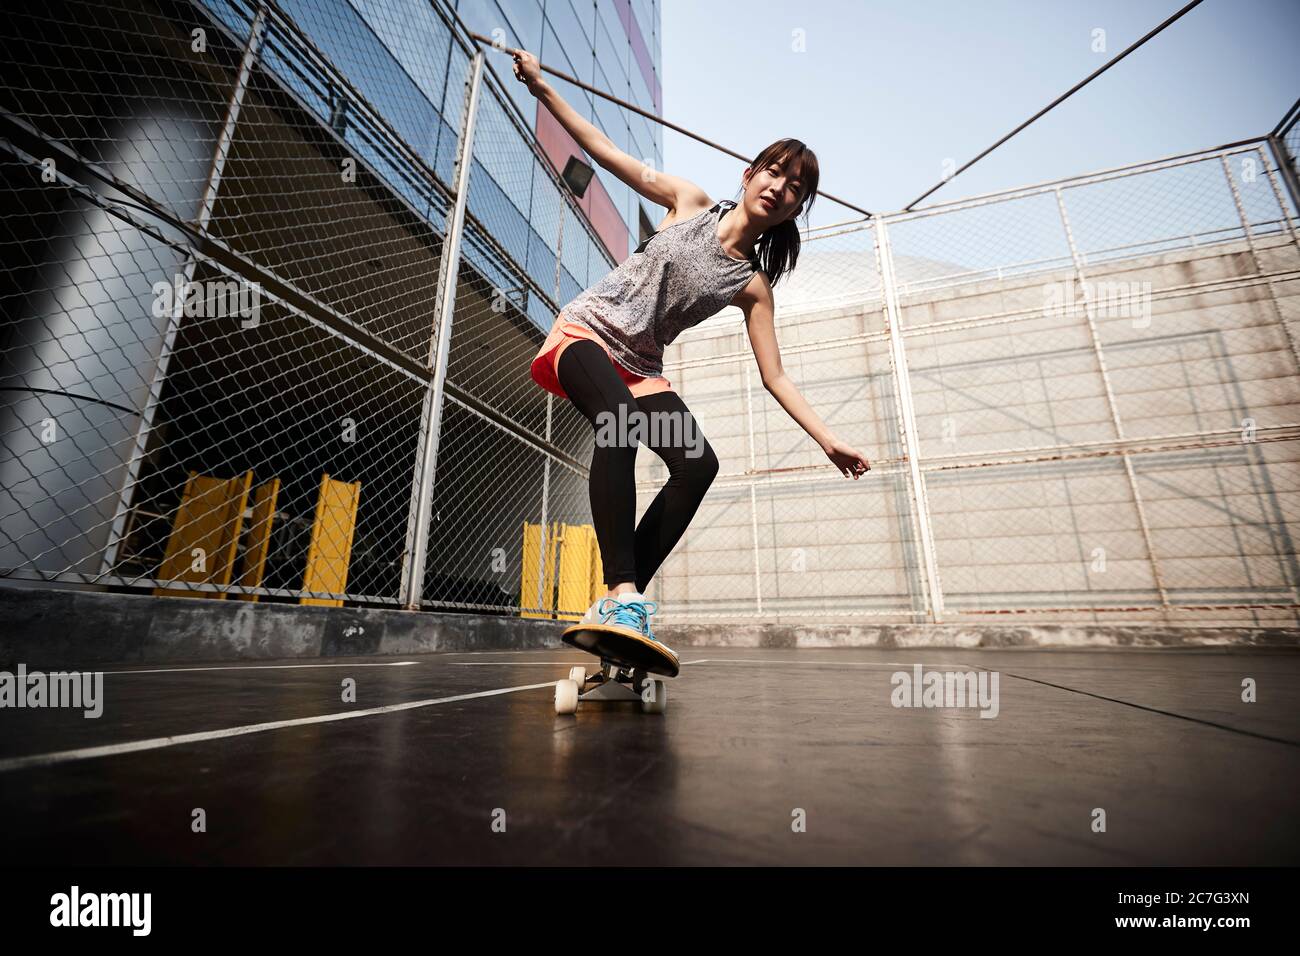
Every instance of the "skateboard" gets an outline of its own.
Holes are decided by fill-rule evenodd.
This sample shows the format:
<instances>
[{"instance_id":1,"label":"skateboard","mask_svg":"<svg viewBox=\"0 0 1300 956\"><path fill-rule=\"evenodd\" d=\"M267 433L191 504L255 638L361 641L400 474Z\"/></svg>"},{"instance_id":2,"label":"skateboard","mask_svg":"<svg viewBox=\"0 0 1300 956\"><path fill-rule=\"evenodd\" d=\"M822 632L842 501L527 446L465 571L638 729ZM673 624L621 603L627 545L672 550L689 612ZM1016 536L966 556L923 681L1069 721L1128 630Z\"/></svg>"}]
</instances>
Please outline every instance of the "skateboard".
<instances>
[{"instance_id":1,"label":"skateboard","mask_svg":"<svg viewBox=\"0 0 1300 956\"><path fill-rule=\"evenodd\" d=\"M652 640L609 625L595 624L574 624L563 632L562 641L597 657L601 660L600 670L590 675L582 665L571 668L568 679L557 682L555 693L556 714L575 714L580 700L605 701L640 701L642 712L663 714L666 709L667 695L665 681L652 678L652 674L675 678L679 672L679 660L671 650Z\"/></svg>"}]
</instances>

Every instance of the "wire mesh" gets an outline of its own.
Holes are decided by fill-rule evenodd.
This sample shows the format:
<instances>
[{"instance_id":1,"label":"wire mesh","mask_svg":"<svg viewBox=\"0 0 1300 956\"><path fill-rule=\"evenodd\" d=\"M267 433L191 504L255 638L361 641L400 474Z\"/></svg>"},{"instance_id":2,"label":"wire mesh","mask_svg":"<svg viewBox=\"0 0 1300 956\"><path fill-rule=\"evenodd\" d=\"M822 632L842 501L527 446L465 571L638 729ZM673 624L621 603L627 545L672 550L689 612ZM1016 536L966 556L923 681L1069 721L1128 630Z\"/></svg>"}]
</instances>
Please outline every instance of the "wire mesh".
<instances>
[{"instance_id":1,"label":"wire mesh","mask_svg":"<svg viewBox=\"0 0 1300 956\"><path fill-rule=\"evenodd\" d=\"M825 299L859 270L810 241L797 271L802 287L779 302L778 327L785 367L838 435L860 448L878 449L874 498L847 486L798 428L760 391L754 416L754 467L744 468L745 443L727 437L718 446L731 497L716 499L720 522L754 493L757 583L722 578L706 598L698 567L672 557L660 573L666 618L689 620L717 615L806 620L894 615L960 623L1013 615L1021 620L1204 620L1288 623L1296 621L1297 583L1291 527L1299 501L1294 488L1300 372L1295 350L1297 255L1294 207L1261 146L1254 145L1016 190L877 219L875 229L887 228L907 388L898 392L886 349L888 319L878 282L860 286L855 307L827 309ZM667 374L686 381L704 422L743 422L743 345L735 316L715 332L689 331L675 347ZM901 468L906 416L894 412L895 396L912 411L920 482ZM788 466L823 474L823 480L786 479L797 492L762 502L766 486ZM679 549L685 552L717 535L692 526ZM726 339L731 358L695 358ZM933 539L934 581L924 571L927 535ZM846 320L860 335L844 346ZM725 544L740 548L740 528Z\"/></svg>"},{"instance_id":2,"label":"wire mesh","mask_svg":"<svg viewBox=\"0 0 1300 956\"><path fill-rule=\"evenodd\" d=\"M1280 160L1288 166L1293 178L1300 177L1300 110L1293 106L1288 118L1284 119L1277 138L1282 147Z\"/></svg>"},{"instance_id":3,"label":"wire mesh","mask_svg":"<svg viewBox=\"0 0 1300 956\"><path fill-rule=\"evenodd\" d=\"M280 9L235 2L220 5L216 19L198 4L55 3L9 20L5 60L23 74L53 78L46 85L5 82L7 133L4 178L6 242L22 254L6 257L6 390L4 539L2 565L10 575L218 596L269 596L393 603L397 600L432 312L448 192L434 171L448 132L420 89L386 85L381 109L357 91L394 58L345 4L326 32L341 50L351 36L348 78ZM245 475L242 495L197 493L202 481L235 487ZM412 144L397 133L420 125L430 134ZM48 182L39 160L53 153ZM58 64L48 72L23 69L37 63ZM259 492L273 513L258 516Z\"/></svg>"},{"instance_id":4,"label":"wire mesh","mask_svg":"<svg viewBox=\"0 0 1300 956\"><path fill-rule=\"evenodd\" d=\"M528 366L560 309L626 253L602 190L575 197L543 150L515 91L475 68L475 51L442 5L421 0L53 0L12 14L3 28L0 149L0 299L6 319L0 370L0 576L203 596L391 604L504 615L544 611L546 596L523 593L524 527L590 523L591 428L572 405L535 387ZM690 330L667 348L665 370L720 459L720 472L686 533L648 588L663 621L1106 621L1295 623L1300 599L1294 542L1300 427L1295 159L1300 146L1295 120L1265 140L807 231L798 267L778 289L777 328L784 368L833 432L871 457L871 473L848 483L761 386L740 315L732 308ZM645 130L575 92L575 104L640 156ZM638 519L668 477L657 455L638 455ZM436 366L443 323L449 328L445 368ZM469 185L456 195L462 155Z\"/></svg>"}]
</instances>

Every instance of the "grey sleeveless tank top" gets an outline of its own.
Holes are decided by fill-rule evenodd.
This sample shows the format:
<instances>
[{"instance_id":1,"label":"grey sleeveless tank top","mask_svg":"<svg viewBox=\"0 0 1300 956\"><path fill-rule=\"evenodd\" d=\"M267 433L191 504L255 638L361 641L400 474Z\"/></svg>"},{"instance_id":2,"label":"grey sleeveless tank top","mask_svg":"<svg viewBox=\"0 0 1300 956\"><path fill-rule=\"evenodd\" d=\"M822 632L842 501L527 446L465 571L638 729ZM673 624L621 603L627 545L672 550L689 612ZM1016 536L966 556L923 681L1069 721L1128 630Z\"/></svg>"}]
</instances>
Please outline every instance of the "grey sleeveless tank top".
<instances>
[{"instance_id":1,"label":"grey sleeveless tank top","mask_svg":"<svg viewBox=\"0 0 1300 956\"><path fill-rule=\"evenodd\" d=\"M616 361L637 375L651 377L662 374L664 348L684 330L703 321L727 306L761 266L754 255L739 261L724 250L716 232L720 219L737 203L723 199L709 209L652 234L621 264L562 308L565 318L598 334L608 345Z\"/></svg>"}]
</instances>

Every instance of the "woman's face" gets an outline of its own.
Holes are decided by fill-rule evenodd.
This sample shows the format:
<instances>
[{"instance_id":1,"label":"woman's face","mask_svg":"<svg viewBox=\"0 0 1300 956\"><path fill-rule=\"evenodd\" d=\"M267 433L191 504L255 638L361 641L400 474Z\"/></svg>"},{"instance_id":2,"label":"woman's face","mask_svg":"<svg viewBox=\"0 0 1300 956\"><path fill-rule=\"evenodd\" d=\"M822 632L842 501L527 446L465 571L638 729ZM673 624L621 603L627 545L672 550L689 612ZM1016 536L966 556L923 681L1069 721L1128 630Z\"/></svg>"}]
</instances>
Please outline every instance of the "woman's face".
<instances>
[{"instance_id":1,"label":"woman's face","mask_svg":"<svg viewBox=\"0 0 1300 956\"><path fill-rule=\"evenodd\" d=\"M790 169L774 161L763 167L753 167L744 189L746 210L750 217L765 224L765 229L795 217L801 210L805 186L796 169Z\"/></svg>"}]
</instances>

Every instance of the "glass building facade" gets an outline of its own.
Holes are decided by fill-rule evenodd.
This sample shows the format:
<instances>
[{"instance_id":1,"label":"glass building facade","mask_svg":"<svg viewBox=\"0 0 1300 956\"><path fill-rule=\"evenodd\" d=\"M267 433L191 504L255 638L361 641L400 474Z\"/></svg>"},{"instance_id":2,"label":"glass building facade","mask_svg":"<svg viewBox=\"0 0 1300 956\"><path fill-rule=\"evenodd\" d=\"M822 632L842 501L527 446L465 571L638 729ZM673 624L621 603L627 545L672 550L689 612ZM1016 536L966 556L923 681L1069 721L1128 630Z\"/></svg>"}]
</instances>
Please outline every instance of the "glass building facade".
<instances>
[{"instance_id":1,"label":"glass building facade","mask_svg":"<svg viewBox=\"0 0 1300 956\"><path fill-rule=\"evenodd\" d=\"M548 520L581 522L585 508L584 436L528 375L529 361L562 306L628 256L662 215L598 166L513 75L508 54L483 48L484 78L476 83L474 32L534 52L544 64L656 114L662 105L658 0L52 0L14 15L0 32L5 73L0 92L9 144L0 166L5 241L22 252L0 271L6 373L0 463L0 577L143 589L186 583L196 593L492 610L532 605L520 592L521 526ZM621 149L660 169L661 131L647 119L547 73L547 82ZM261 316L231 329L227 318L153 306L157 285L260 289ZM180 577L168 570L189 527L229 558ZM464 227L453 230L460 148L471 126ZM229 517L204 530L185 516L227 493ZM430 430L440 433L436 480L420 484L422 449ZM594 168L581 196L560 176L574 157ZM507 488L496 483L499 461L514 461L523 476ZM262 502L272 518L257 525L239 501ZM445 389L434 399L441 347L447 348ZM424 582L408 571L428 544ZM340 521L329 510L348 500L355 510ZM346 529L340 542L322 541L329 528ZM345 570L323 587L319 569ZM57 156L53 177L40 161Z\"/></svg>"},{"instance_id":2,"label":"glass building facade","mask_svg":"<svg viewBox=\"0 0 1300 956\"><path fill-rule=\"evenodd\" d=\"M450 174L463 84L447 82L456 73L449 43L430 44L446 32L423 0L285 0L279 5L417 150L441 173ZM456 0L456 13L470 30L534 53L543 63L651 113L662 112L660 0ZM615 263L632 251L662 216L631 188L597 166L595 174L580 204ZM574 109L608 136L620 149L658 169L662 168L662 127L549 73L544 77ZM557 121L510 73L510 58L498 52L488 61L508 81L507 90L558 172L573 154L594 165ZM227 12L226 23L247 30L248 17L224 6L228 0L205 0L211 9ZM499 166L509 168L510 157L495 157ZM521 203L519 211L528 219L529 207Z\"/></svg>"},{"instance_id":3,"label":"glass building facade","mask_svg":"<svg viewBox=\"0 0 1300 956\"><path fill-rule=\"evenodd\" d=\"M542 62L653 114L662 114L660 0L459 0L457 11L470 29L535 53ZM616 262L636 247L653 225L646 226L647 217L657 223L660 217L638 193L599 167L581 204ZM548 73L545 78L576 111L604 132L621 150L662 170L662 128L644 117L613 104ZM522 84L514 83L510 88L520 110L533 125L544 148L557 169L562 171L569 155L579 152L578 146Z\"/></svg>"},{"instance_id":4,"label":"glass building facade","mask_svg":"<svg viewBox=\"0 0 1300 956\"><path fill-rule=\"evenodd\" d=\"M451 180L465 71L443 25L425 0L285 0L279 5L343 75L446 182ZM456 0L455 12L468 29L534 53L543 63L656 115L662 113L660 3L652 0ZM512 77L508 55L488 52L489 62L502 77L515 108L534 132L545 156L559 173L573 155L594 168L594 176L578 203L593 230L598 248L565 250L560 299L562 305L633 251L665 214L607 171L595 165L545 107ZM475 208L488 232L502 238L535 232L537 206L554 202L537 171L528 179L518 173L532 158L522 141L509 146L503 137L474 155L494 182L479 189L500 189L510 202ZM658 170L663 168L662 127L547 72L544 77L577 112L607 135L616 146ZM516 259L545 286L557 251L557 237L533 234L526 239L531 252ZM251 5L239 0L204 0L234 31L249 29ZM332 116L332 104L299 83L299 90L324 118ZM292 84L299 69L284 62L275 72ZM550 319L534 314L534 321L545 328ZM586 243L570 230L568 242Z\"/></svg>"}]
</instances>

